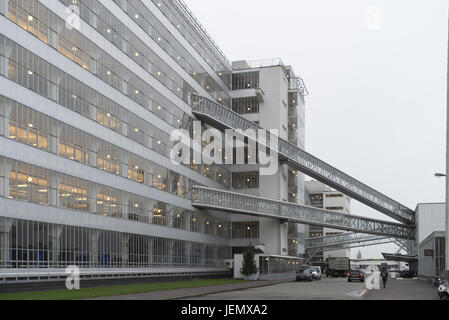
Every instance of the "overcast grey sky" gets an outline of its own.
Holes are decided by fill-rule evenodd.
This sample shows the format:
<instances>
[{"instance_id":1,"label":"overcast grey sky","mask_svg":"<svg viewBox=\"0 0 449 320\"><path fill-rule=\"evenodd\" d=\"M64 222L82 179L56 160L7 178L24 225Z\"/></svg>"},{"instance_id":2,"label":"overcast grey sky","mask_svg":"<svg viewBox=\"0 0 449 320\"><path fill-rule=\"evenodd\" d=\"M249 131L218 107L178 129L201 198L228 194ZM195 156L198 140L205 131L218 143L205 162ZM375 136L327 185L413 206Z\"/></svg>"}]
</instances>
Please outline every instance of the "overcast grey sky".
<instances>
[{"instance_id":1,"label":"overcast grey sky","mask_svg":"<svg viewBox=\"0 0 449 320\"><path fill-rule=\"evenodd\" d=\"M434 178L434 172L445 172L445 143L448 6L447 0L279 0L274 2L266 0L184 0L230 60L251 60L280 57L286 64L290 64L305 81L310 93L306 100L306 150L318 157L413 209L421 202L444 202L444 180ZM353 200L351 209L354 214L383 219L388 218ZM380 252L391 251L397 247L391 245L362 249L363 257L381 257Z\"/></svg>"}]
</instances>

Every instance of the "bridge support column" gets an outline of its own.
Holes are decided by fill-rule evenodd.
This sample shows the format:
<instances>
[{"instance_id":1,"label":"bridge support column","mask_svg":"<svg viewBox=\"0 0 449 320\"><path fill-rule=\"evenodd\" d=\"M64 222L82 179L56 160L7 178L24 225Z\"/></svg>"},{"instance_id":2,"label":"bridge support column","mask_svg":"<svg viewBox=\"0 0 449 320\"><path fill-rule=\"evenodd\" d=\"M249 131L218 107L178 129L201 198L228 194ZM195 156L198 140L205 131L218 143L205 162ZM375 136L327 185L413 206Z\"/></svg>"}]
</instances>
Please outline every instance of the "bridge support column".
<instances>
[{"instance_id":1,"label":"bridge support column","mask_svg":"<svg viewBox=\"0 0 449 320\"><path fill-rule=\"evenodd\" d=\"M280 254L283 255L288 255L288 222L281 221L280 224L280 241L279 239L280 246L280 250L281 250Z\"/></svg>"}]
</instances>

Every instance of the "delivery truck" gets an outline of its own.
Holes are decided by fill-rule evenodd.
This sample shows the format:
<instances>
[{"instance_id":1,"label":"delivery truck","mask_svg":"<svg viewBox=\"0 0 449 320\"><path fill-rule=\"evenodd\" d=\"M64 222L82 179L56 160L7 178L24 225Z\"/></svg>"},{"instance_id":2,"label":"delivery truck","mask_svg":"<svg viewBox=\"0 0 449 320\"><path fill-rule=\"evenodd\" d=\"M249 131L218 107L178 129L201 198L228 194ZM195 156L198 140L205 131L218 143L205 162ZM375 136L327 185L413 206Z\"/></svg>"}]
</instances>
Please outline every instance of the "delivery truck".
<instances>
[{"instance_id":1,"label":"delivery truck","mask_svg":"<svg viewBox=\"0 0 449 320\"><path fill-rule=\"evenodd\" d=\"M331 257L327 259L326 264L326 276L329 277L329 276L336 277L345 277L350 270L350 259L346 257Z\"/></svg>"}]
</instances>

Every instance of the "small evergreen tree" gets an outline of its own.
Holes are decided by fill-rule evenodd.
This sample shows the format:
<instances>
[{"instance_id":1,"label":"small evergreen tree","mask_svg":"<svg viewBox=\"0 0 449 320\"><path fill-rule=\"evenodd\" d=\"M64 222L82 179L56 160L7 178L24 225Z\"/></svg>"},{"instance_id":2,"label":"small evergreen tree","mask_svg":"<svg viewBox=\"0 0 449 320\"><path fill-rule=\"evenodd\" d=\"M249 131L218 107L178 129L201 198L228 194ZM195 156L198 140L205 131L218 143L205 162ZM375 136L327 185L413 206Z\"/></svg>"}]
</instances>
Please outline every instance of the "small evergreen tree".
<instances>
[{"instance_id":1,"label":"small evergreen tree","mask_svg":"<svg viewBox=\"0 0 449 320\"><path fill-rule=\"evenodd\" d=\"M242 273L247 276L249 276L257 273L258 269L256 265L255 256L255 250L253 246L249 245L245 250L244 254L243 255L243 269Z\"/></svg>"},{"instance_id":2,"label":"small evergreen tree","mask_svg":"<svg viewBox=\"0 0 449 320\"><path fill-rule=\"evenodd\" d=\"M362 259L362 254L360 250L359 250L357 255L357 259L360 260Z\"/></svg>"}]
</instances>

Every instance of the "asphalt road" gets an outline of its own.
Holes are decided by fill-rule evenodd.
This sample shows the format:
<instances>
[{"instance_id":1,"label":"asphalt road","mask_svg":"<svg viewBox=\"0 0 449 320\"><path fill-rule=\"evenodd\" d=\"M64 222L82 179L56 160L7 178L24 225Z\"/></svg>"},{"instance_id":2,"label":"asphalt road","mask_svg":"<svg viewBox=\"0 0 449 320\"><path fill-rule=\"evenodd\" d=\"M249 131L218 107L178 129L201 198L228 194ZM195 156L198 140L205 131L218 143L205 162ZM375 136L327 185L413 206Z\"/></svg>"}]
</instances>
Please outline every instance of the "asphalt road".
<instances>
[{"instance_id":1,"label":"asphalt road","mask_svg":"<svg viewBox=\"0 0 449 320\"><path fill-rule=\"evenodd\" d=\"M391 280L387 281L386 288L379 290L372 290L368 291L364 298L366 300L439 300L437 292L437 288L432 285L431 283L418 280L408 279L399 279L395 280Z\"/></svg>"},{"instance_id":2,"label":"asphalt road","mask_svg":"<svg viewBox=\"0 0 449 320\"><path fill-rule=\"evenodd\" d=\"M328 278L324 277L321 281L305 282L290 282L266 281L246 282L217 286L182 289L138 294L101 298L95 300L165 300L169 299L190 300L219 300L223 301L244 300L365 300L438 300L437 289L430 283L417 280L406 279L402 280L388 280L386 289L366 291L365 283L355 282L347 282L347 278Z\"/></svg>"},{"instance_id":3,"label":"asphalt road","mask_svg":"<svg viewBox=\"0 0 449 320\"><path fill-rule=\"evenodd\" d=\"M346 278L324 278L320 281L306 282L288 282L266 287L255 288L243 290L207 295L194 298L187 298L190 300L358 300L362 299L361 293L365 293L365 287L364 283L356 282L347 282Z\"/></svg>"},{"instance_id":4,"label":"asphalt road","mask_svg":"<svg viewBox=\"0 0 449 320\"><path fill-rule=\"evenodd\" d=\"M417 280L407 279L389 280L385 289L377 290L366 290L365 283L355 282L349 282L344 278L324 278L320 281L306 282L289 282L266 287L254 288L243 290L207 295L189 299L204 300L439 300L437 293L437 289L430 283Z\"/></svg>"}]
</instances>

